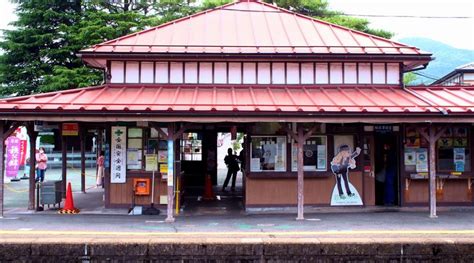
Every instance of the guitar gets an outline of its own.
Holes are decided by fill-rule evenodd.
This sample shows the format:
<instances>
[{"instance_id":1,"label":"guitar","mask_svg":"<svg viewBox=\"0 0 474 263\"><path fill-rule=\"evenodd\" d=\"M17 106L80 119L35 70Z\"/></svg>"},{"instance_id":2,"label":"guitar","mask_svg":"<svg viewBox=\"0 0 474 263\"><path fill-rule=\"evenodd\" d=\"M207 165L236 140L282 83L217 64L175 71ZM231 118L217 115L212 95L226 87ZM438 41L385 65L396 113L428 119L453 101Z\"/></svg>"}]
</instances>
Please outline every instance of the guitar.
<instances>
[{"instance_id":1,"label":"guitar","mask_svg":"<svg viewBox=\"0 0 474 263\"><path fill-rule=\"evenodd\" d=\"M331 164L331 169L334 174L340 174L345 172L350 168L355 168L355 162L354 158L355 158L360 154L361 150L361 148L357 147L355 151L348 157L344 159L338 164L332 164L332 161ZM354 167L350 167L352 163Z\"/></svg>"}]
</instances>

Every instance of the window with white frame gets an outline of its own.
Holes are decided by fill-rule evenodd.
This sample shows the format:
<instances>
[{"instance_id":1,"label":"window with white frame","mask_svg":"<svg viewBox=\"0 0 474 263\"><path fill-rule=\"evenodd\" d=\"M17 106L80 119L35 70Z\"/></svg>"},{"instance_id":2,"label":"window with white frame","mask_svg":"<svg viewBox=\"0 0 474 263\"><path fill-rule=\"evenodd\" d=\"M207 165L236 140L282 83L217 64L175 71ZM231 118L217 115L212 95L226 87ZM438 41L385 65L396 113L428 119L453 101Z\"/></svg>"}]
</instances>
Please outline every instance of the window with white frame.
<instances>
[{"instance_id":1,"label":"window with white frame","mask_svg":"<svg viewBox=\"0 0 474 263\"><path fill-rule=\"evenodd\" d=\"M331 62L327 63L319 62L230 62L201 62L195 61L183 62L175 61L171 62L163 61L110 61L109 72L109 79L110 83L191 84L273 84L277 85L282 84L292 85L309 84L376 84L391 85L400 83L400 63L341 62Z\"/></svg>"},{"instance_id":2,"label":"window with white frame","mask_svg":"<svg viewBox=\"0 0 474 263\"><path fill-rule=\"evenodd\" d=\"M303 159L304 171L327 171L327 136L313 136L306 140L303 146ZM297 145L293 140L292 145L292 171L297 171Z\"/></svg>"},{"instance_id":3,"label":"window with white frame","mask_svg":"<svg viewBox=\"0 0 474 263\"><path fill-rule=\"evenodd\" d=\"M251 151L250 168L251 172L274 171L286 171L286 136L252 136L251 143Z\"/></svg>"}]
</instances>

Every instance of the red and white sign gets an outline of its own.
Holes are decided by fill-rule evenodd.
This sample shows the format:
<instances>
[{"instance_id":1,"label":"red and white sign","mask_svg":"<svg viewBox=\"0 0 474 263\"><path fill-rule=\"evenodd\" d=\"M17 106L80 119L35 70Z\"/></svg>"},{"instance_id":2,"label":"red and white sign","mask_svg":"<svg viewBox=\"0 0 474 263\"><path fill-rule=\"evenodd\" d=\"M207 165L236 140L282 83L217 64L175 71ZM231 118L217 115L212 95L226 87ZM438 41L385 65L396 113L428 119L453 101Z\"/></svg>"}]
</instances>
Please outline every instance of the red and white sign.
<instances>
[{"instance_id":1,"label":"red and white sign","mask_svg":"<svg viewBox=\"0 0 474 263\"><path fill-rule=\"evenodd\" d=\"M78 124L79 123L63 123L62 126L62 136L78 136L79 131Z\"/></svg>"},{"instance_id":2,"label":"red and white sign","mask_svg":"<svg viewBox=\"0 0 474 263\"><path fill-rule=\"evenodd\" d=\"M11 136L7 138L6 143L6 151L7 155L6 166L6 176L12 178L16 177L18 173L20 165L20 139L14 136Z\"/></svg>"}]
</instances>

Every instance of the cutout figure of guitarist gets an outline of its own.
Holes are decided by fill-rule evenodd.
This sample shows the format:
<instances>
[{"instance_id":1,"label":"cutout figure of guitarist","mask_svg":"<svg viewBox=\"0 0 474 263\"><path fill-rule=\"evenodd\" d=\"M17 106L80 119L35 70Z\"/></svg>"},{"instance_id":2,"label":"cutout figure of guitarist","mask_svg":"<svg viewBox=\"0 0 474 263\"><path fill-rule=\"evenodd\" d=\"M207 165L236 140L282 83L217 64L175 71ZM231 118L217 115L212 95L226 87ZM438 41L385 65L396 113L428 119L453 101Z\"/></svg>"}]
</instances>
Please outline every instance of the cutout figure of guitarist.
<instances>
[{"instance_id":1,"label":"cutout figure of guitarist","mask_svg":"<svg viewBox=\"0 0 474 263\"><path fill-rule=\"evenodd\" d=\"M355 158L360 154L361 150L358 146L355 151L351 153L351 150L349 146L344 144L340 146L337 155L332 159L331 164L331 169L334 174L336 178L338 192L341 199L345 199L341 184L341 180L343 179L346 192L346 194L350 197L354 196L355 194L351 192L349 185L348 178L349 169L353 169L356 167L356 163Z\"/></svg>"}]
</instances>

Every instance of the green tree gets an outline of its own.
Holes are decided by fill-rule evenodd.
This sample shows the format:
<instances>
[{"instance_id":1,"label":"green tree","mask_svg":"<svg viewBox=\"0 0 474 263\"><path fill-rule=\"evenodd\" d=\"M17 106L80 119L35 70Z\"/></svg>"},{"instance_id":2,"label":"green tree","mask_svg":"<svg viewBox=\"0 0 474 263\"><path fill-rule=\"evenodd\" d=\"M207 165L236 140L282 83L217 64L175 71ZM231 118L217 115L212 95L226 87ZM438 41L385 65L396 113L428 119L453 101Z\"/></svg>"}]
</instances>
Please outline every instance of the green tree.
<instances>
[{"instance_id":1,"label":"green tree","mask_svg":"<svg viewBox=\"0 0 474 263\"><path fill-rule=\"evenodd\" d=\"M0 42L0 48L5 52L0 57L0 82L2 86L0 90L0 95L22 95L41 92L80 87L99 84L102 79L101 71L85 67L76 54L80 49L139 30L156 22L144 15L145 10L141 10L122 8L115 6L106 6L104 1L72 1L54 0L48 1L32 0L30 1L18 1L16 12L19 19L12 23L15 29L4 31L4 41Z\"/></svg>"},{"instance_id":2,"label":"green tree","mask_svg":"<svg viewBox=\"0 0 474 263\"><path fill-rule=\"evenodd\" d=\"M413 82L417 81L417 75L412 72L408 72L403 75L403 82L405 85L409 85L415 83Z\"/></svg>"},{"instance_id":3,"label":"green tree","mask_svg":"<svg viewBox=\"0 0 474 263\"><path fill-rule=\"evenodd\" d=\"M67 50L63 57L64 61L70 61L70 63L59 63L53 66L53 72L44 76L44 80L39 88L40 92L50 91L74 88L100 84L103 78L101 71L87 67L82 62L75 54L80 50L102 42L122 36L143 29L147 26L154 24L154 20L149 18L137 11L121 11L116 6L112 11L103 6L91 3L83 4L82 13L78 14L79 19L76 24L71 26L65 25L60 29L67 37L67 45L62 46L62 50Z\"/></svg>"},{"instance_id":4,"label":"green tree","mask_svg":"<svg viewBox=\"0 0 474 263\"><path fill-rule=\"evenodd\" d=\"M71 61L63 61L62 56L70 51L62 48L67 42L63 32L59 29L64 25L73 25L77 20L74 13L80 12L80 4L74 2L57 0L53 1L20 1L16 10L18 16L18 20L12 23L17 29L3 31L4 41L0 42L0 48L4 50L4 54L0 57L0 82L4 86L0 92L3 94L16 94L21 95L33 92L37 92L42 84L45 76L52 74L54 65L62 63L66 65Z\"/></svg>"},{"instance_id":5,"label":"green tree","mask_svg":"<svg viewBox=\"0 0 474 263\"><path fill-rule=\"evenodd\" d=\"M229 3L233 1L231 0L204 0L201 5L200 8L201 10L205 10L214 8L218 6L224 5Z\"/></svg>"}]
</instances>

